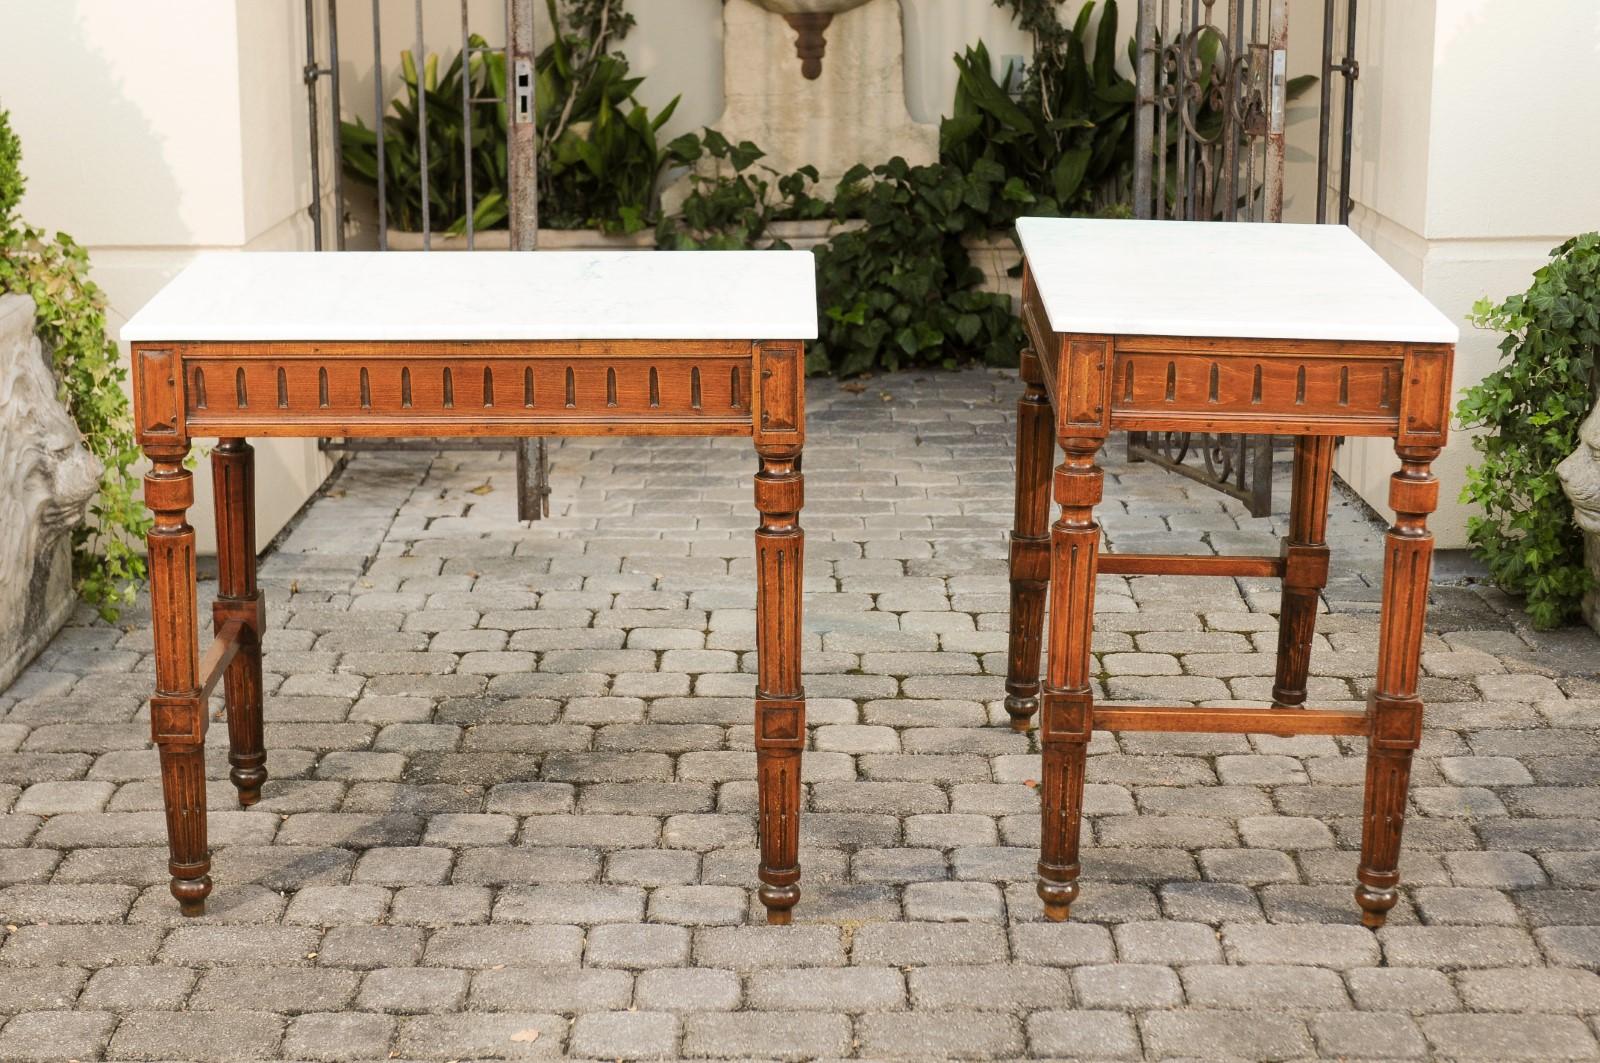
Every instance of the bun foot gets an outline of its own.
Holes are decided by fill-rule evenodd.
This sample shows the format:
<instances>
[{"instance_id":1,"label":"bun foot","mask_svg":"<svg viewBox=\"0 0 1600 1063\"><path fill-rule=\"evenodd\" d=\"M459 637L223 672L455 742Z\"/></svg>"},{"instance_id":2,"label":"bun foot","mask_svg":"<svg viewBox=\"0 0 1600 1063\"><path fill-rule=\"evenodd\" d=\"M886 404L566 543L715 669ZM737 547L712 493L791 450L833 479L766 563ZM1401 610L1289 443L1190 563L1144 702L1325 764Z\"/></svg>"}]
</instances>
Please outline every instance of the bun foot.
<instances>
[{"instance_id":1,"label":"bun foot","mask_svg":"<svg viewBox=\"0 0 1600 1063\"><path fill-rule=\"evenodd\" d=\"M1398 891L1393 888L1377 888L1362 884L1355 889L1355 898L1362 911L1362 924L1371 929L1381 928L1386 922L1387 914L1398 902Z\"/></svg>"},{"instance_id":2,"label":"bun foot","mask_svg":"<svg viewBox=\"0 0 1600 1063\"><path fill-rule=\"evenodd\" d=\"M1038 700L1036 696L1024 697L1009 695L1004 699L1004 706L1010 718L1009 722L1012 730L1021 733L1025 733L1031 730L1033 717L1038 708Z\"/></svg>"},{"instance_id":3,"label":"bun foot","mask_svg":"<svg viewBox=\"0 0 1600 1063\"><path fill-rule=\"evenodd\" d=\"M203 873L196 878L172 878L170 885L171 893L179 904L181 915L191 918L205 915L206 899L212 890L213 883L209 875Z\"/></svg>"},{"instance_id":4,"label":"bun foot","mask_svg":"<svg viewBox=\"0 0 1600 1063\"><path fill-rule=\"evenodd\" d=\"M259 802L262 788L268 777L266 769L260 765L252 767L234 767L230 773L230 779L238 792L238 800L241 807L250 807Z\"/></svg>"},{"instance_id":5,"label":"bun foot","mask_svg":"<svg viewBox=\"0 0 1600 1063\"><path fill-rule=\"evenodd\" d=\"M1077 882L1058 882L1040 878L1035 889L1044 905L1044 915L1049 920L1058 922L1067 920L1070 915L1070 907L1080 893Z\"/></svg>"},{"instance_id":6,"label":"bun foot","mask_svg":"<svg viewBox=\"0 0 1600 1063\"><path fill-rule=\"evenodd\" d=\"M776 886L764 883L759 890L760 901L767 907L767 924L772 925L790 925L792 921L792 909L799 900L800 890L797 885Z\"/></svg>"}]
</instances>

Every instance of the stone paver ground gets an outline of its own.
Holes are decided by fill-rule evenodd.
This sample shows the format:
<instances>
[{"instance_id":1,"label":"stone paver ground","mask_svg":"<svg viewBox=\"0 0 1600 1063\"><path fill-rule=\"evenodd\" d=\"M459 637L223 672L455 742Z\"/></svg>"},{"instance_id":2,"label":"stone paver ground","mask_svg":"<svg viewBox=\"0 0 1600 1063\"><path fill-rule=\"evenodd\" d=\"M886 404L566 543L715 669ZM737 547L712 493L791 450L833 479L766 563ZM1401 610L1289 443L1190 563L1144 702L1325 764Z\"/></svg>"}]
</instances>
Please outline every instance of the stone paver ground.
<instances>
[{"instance_id":1,"label":"stone paver ground","mask_svg":"<svg viewBox=\"0 0 1600 1063\"><path fill-rule=\"evenodd\" d=\"M1097 735L1091 750L1084 890L1072 924L1044 924L1034 892L1037 745L1007 730L1000 704L1008 616L1004 534L1011 521L1014 375L974 372L880 377L857 395L826 381L813 386L807 462L807 682L813 731L798 925L767 929L753 894L751 454L747 440L566 440L554 450L557 519L518 527L507 460L490 454L364 456L352 462L267 560L269 785L261 805L241 813L224 778L224 727L211 730L216 890L204 920L182 921L168 896L156 765L142 705L152 682L147 613L69 627L0 700L0 1060L420 1060L702 1057L1585 1060L1600 1057L1600 642L1586 630L1533 634L1507 600L1482 588L1436 585L1424 659L1428 725L1406 833L1405 898L1381 933L1361 929L1351 898L1363 771L1360 742L1321 737ZM1266 581L1103 578L1095 648L1110 698L1261 699L1273 671L1275 588ZM1284 520L1252 520L1223 496L1149 466L1128 466L1114 440L1104 526L1119 548L1268 553ZM1313 657L1315 701L1357 701L1374 667L1379 527L1345 495L1333 512L1335 567Z\"/></svg>"}]
</instances>

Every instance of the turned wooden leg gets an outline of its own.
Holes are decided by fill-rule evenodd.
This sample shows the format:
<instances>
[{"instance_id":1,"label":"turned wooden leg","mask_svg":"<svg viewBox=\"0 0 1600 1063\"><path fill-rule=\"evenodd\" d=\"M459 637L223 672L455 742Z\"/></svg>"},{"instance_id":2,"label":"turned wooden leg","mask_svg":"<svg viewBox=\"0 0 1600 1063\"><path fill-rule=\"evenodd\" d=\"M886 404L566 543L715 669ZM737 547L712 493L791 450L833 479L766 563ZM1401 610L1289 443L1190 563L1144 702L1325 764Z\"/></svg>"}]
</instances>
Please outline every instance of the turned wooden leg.
<instances>
[{"instance_id":1,"label":"turned wooden leg","mask_svg":"<svg viewBox=\"0 0 1600 1063\"><path fill-rule=\"evenodd\" d=\"M1042 629L1050 568L1050 541L1048 525L1050 471L1054 450L1052 414L1037 356L1030 348L1021 354L1021 374L1026 386L1018 405L1017 466L1014 526L1010 542L1011 613L1005 707L1014 730L1027 731L1038 705Z\"/></svg>"},{"instance_id":2,"label":"turned wooden leg","mask_svg":"<svg viewBox=\"0 0 1600 1063\"><path fill-rule=\"evenodd\" d=\"M194 531L185 518L193 500L192 474L183 466L189 448L186 441L144 445L153 467L145 476L145 499L155 519L147 540L157 688L151 700L152 733L159 752L169 842L171 890L185 916L201 915L212 886L207 841L204 748L207 714L201 695L199 675Z\"/></svg>"},{"instance_id":3,"label":"turned wooden leg","mask_svg":"<svg viewBox=\"0 0 1600 1063\"><path fill-rule=\"evenodd\" d=\"M1355 894L1365 926L1379 928L1398 899L1398 865L1412 757L1421 740L1424 707L1416 691L1427 601L1433 541L1425 522L1438 503L1438 483L1430 471L1440 447L1396 446L1402 467L1391 479L1389 501L1397 516L1386 536L1377 679L1368 700L1369 730L1361 857Z\"/></svg>"},{"instance_id":4,"label":"turned wooden leg","mask_svg":"<svg viewBox=\"0 0 1600 1063\"><path fill-rule=\"evenodd\" d=\"M1093 694L1090 684L1094 597L1100 530L1093 512L1103 493L1103 473L1094 460L1103 439L1072 437L1061 440L1066 456L1054 475L1054 493L1061 515L1053 527L1051 558L1051 594L1047 669L1040 736L1042 751L1041 781L1042 831L1037 890L1049 919L1064 920L1079 892L1079 840L1087 749L1093 727Z\"/></svg>"},{"instance_id":5,"label":"turned wooden leg","mask_svg":"<svg viewBox=\"0 0 1600 1063\"><path fill-rule=\"evenodd\" d=\"M267 778L262 719L261 639L264 628L264 603L256 582L255 507L253 448L243 439L222 439L212 453L219 570L219 593L213 608L214 629L219 635L230 620L240 621L238 650L223 675L230 746L231 778L242 806L254 805Z\"/></svg>"},{"instance_id":6,"label":"turned wooden leg","mask_svg":"<svg viewBox=\"0 0 1600 1063\"><path fill-rule=\"evenodd\" d=\"M1273 706L1290 707L1304 705L1307 697L1307 683L1318 602L1322 588L1326 585L1329 556L1326 532L1334 441L1332 437L1297 437L1295 444L1289 533L1282 541L1281 554L1286 564L1282 584L1276 678L1272 694Z\"/></svg>"},{"instance_id":7,"label":"turned wooden leg","mask_svg":"<svg viewBox=\"0 0 1600 1063\"><path fill-rule=\"evenodd\" d=\"M757 445L761 463L754 489L761 522L756 533L757 589L757 681L755 731L758 781L761 899L768 910L768 923L787 924L800 894L798 857L802 751L805 741L805 703L801 677L801 638L804 536L798 520L803 500L803 477L799 471L800 445Z\"/></svg>"}]
</instances>

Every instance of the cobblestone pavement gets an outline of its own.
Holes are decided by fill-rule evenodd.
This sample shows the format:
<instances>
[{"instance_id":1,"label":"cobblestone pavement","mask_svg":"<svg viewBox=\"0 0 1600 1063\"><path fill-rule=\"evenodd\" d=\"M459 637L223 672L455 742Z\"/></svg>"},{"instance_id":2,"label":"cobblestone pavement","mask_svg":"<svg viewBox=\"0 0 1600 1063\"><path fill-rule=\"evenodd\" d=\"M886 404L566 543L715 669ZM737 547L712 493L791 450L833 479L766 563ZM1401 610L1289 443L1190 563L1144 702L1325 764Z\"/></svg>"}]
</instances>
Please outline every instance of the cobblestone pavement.
<instances>
[{"instance_id":1,"label":"cobblestone pavement","mask_svg":"<svg viewBox=\"0 0 1600 1063\"><path fill-rule=\"evenodd\" d=\"M1091 750L1084 893L1070 924L1044 924L1034 894L1037 746L1006 729L1000 704L1007 603L1003 534L1011 517L1013 375L971 373L878 378L860 395L816 384L807 452L809 788L797 926L766 928L754 897L752 458L747 441L568 440L554 451L556 520L517 526L508 460L484 454L366 456L353 462L263 565L269 595L269 785L260 807L233 810L220 726L211 729L216 889L207 918L184 922L168 896L158 786L142 703L152 682L147 614L70 627L0 700L0 1060L303 1060L722 1057L1570 1060L1600 1058L1600 642L1584 629L1537 635L1496 593L1436 585L1424 658L1428 724L1406 833L1405 896L1383 932L1362 930L1351 898L1363 771L1360 742L1321 737L1097 735ZM1104 578L1096 640L1104 692L1113 698L1262 699L1273 669L1275 589L1265 581ZM1114 440L1104 526L1118 547L1270 552L1283 520L1253 520L1222 496L1148 466L1127 466ZM1374 668L1379 527L1345 495L1332 515L1336 565L1313 659L1315 701L1356 701Z\"/></svg>"}]
</instances>

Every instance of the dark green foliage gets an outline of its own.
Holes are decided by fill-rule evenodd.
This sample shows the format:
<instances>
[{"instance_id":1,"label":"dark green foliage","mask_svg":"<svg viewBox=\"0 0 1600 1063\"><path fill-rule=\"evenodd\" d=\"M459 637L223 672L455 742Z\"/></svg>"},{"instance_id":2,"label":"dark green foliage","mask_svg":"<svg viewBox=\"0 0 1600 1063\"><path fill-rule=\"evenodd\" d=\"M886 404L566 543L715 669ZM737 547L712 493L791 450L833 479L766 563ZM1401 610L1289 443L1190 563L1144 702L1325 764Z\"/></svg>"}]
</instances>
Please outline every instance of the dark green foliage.
<instances>
[{"instance_id":1,"label":"dark green foliage","mask_svg":"<svg viewBox=\"0 0 1600 1063\"><path fill-rule=\"evenodd\" d=\"M1008 297L977 291L983 277L960 242L963 234L981 227L975 224L996 196L995 179L964 175L951 166L911 166L899 157L870 171L858 166L842 179L833 207L835 217L862 218L866 227L839 233L816 251L821 335L808 354L808 370L848 376L906 366L954 366L974 358L990 364L1014 364L1022 339Z\"/></svg>"},{"instance_id":2,"label":"dark green foliage","mask_svg":"<svg viewBox=\"0 0 1600 1063\"><path fill-rule=\"evenodd\" d=\"M131 601L147 570L141 542L151 522L137 496L138 478L133 470L140 454L132 434L132 418L123 385L127 375L115 343L106 334L104 293L90 281L87 251L62 232L53 237L16 219L14 202L21 192L20 147L4 110L0 110L0 291L31 295L37 306L35 326L49 356L58 382L60 397L83 434L86 445L105 465L99 491L90 508L90 520L72 532L74 579L80 595L107 619L116 619L120 606Z\"/></svg>"},{"instance_id":3,"label":"dark green foliage","mask_svg":"<svg viewBox=\"0 0 1600 1063\"><path fill-rule=\"evenodd\" d=\"M1058 77L1043 78L1044 61L1036 52L1034 72L1016 101L993 77L990 53L981 42L954 59L960 75L952 115L941 123L941 160L969 173L979 166L998 167L1005 175L1003 188L982 221L991 230L1008 229L1020 215L1081 215L1111 211L1131 198L1132 131L1134 84L1116 71L1113 61L1118 13L1114 0L1109 0L1100 19L1092 59L1086 34L1094 3L1085 4L1075 27L1064 29L1058 44L1061 65Z\"/></svg>"},{"instance_id":4,"label":"dark green foliage","mask_svg":"<svg viewBox=\"0 0 1600 1063\"><path fill-rule=\"evenodd\" d=\"M1552 251L1552 262L1536 271L1531 288L1494 306L1485 298L1474 305L1473 324L1507 333L1500 347L1506 363L1467 391L1456 412L1463 426L1487 428L1472 441L1483 462L1470 469L1461 500L1482 505L1485 515L1469 519L1469 534L1475 555L1485 562L1497 583L1508 592L1526 596L1525 608L1537 628L1552 628L1574 616L1593 581L1583 563L1583 537L1555 472L1557 464L1578 447L1580 426L1595 401L1600 373L1600 233L1592 232L1573 238Z\"/></svg>"},{"instance_id":5,"label":"dark green foliage","mask_svg":"<svg viewBox=\"0 0 1600 1063\"><path fill-rule=\"evenodd\" d=\"M668 146L676 155L692 163L707 158L717 160L716 174L689 173L690 192L677 213L660 221L657 228L657 248L669 250L731 250L764 247L788 249L788 243L769 236L772 221L829 218L832 204L809 195L809 189L819 176L815 167L807 166L786 176L758 162L766 154L749 140L733 145L720 132L707 128L702 135L685 134Z\"/></svg>"}]
</instances>

